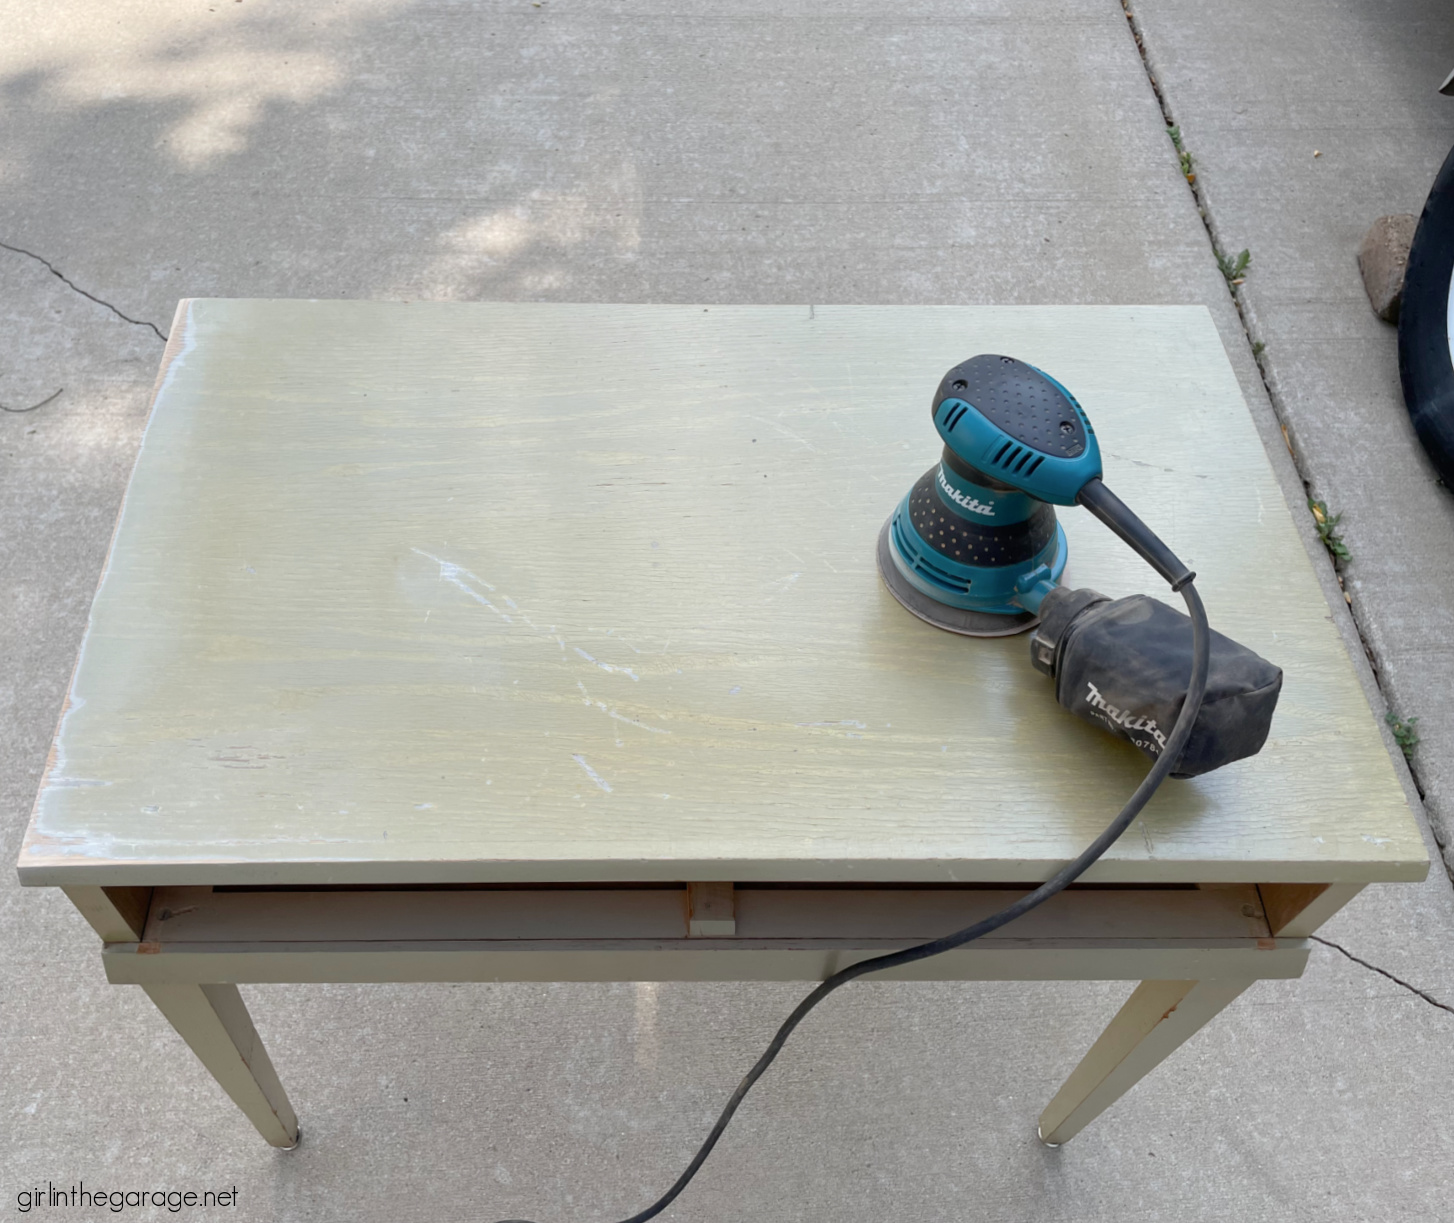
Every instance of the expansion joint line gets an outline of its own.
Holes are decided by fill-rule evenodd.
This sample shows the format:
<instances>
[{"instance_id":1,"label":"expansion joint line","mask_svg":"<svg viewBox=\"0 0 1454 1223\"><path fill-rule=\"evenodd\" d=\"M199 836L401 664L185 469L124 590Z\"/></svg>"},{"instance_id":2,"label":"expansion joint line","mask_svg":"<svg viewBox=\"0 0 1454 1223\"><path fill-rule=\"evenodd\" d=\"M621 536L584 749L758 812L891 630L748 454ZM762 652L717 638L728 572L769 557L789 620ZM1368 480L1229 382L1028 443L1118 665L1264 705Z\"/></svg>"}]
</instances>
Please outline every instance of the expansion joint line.
<instances>
[{"instance_id":1,"label":"expansion joint line","mask_svg":"<svg viewBox=\"0 0 1454 1223\"><path fill-rule=\"evenodd\" d=\"M1454 1007L1442 1002L1431 995L1383 969L1360 958L1334 942L1315 935L1309 935L1311 939L1340 953L1351 961L1386 978L1414 994L1431 1005L1454 1015Z\"/></svg>"},{"instance_id":2,"label":"expansion joint line","mask_svg":"<svg viewBox=\"0 0 1454 1223\"><path fill-rule=\"evenodd\" d=\"M114 306L77 285L46 259L30 251L1 241L0 248L28 257L40 263L72 290L91 301L107 309L124 321L133 325L149 328L165 343L168 338L156 325L148 321L135 319L125 314Z\"/></svg>"},{"instance_id":3,"label":"expansion joint line","mask_svg":"<svg viewBox=\"0 0 1454 1223\"><path fill-rule=\"evenodd\" d=\"M1308 496L1312 496L1312 483L1304 469L1304 465L1292 441L1283 400L1269 374L1263 349L1255 337L1245 304L1230 283L1228 289L1263 385L1282 433L1290 458ZM1147 48L1143 29L1132 8L1130 0L1120 0L1145 73L1161 111L1165 125L1169 128L1177 126L1169 101L1158 80ZM1351 599L1345 592L1345 599L1353 627L1358 637L1376 684L1388 708L1394 707L1384 686L1382 670ZM1192 195L1215 256L1221 251L1213 218L1198 175L1187 186ZM1412 761L1405 761L1421 801L1426 798L1425 788ZM1454 879L1454 859L1444 858L1445 871Z\"/></svg>"}]
</instances>

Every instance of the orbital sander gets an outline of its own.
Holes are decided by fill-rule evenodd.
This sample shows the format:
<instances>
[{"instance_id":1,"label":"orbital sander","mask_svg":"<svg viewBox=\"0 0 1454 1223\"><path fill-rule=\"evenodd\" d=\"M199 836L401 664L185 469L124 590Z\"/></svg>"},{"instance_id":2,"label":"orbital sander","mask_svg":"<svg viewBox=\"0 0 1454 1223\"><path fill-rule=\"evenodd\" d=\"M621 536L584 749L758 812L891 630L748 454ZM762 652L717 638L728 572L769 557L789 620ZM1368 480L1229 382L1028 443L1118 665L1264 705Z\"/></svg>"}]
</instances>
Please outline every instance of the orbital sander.
<instances>
[{"instance_id":1,"label":"orbital sander","mask_svg":"<svg viewBox=\"0 0 1454 1223\"><path fill-rule=\"evenodd\" d=\"M940 461L916 482L879 533L878 569L889 592L909 611L934 626L968 636L1005 636L1032 629L1031 664L1057 681L1056 696L1064 707L1136 744L1149 756L1159 756L1181 708L1191 672L1192 624L1187 617L1144 594L1114 601L1092 589L1068 590L1058 585L1069 550L1053 506L1081 505L1103 521L1178 591L1194 576L1104 483L1097 436L1080 404L1060 382L1027 362L988 353L955 365L941 381L932 401L931 418L944 445ZM1197 721L1171 775L1188 778L1256 753L1264 744L1281 685L1281 671L1245 647L1211 632L1208 686Z\"/></svg>"},{"instance_id":2,"label":"orbital sander","mask_svg":"<svg viewBox=\"0 0 1454 1223\"><path fill-rule=\"evenodd\" d=\"M861 977L942 954L1004 927L1069 886L1114 844L1168 776L1191 777L1258 752L1266 738L1283 676L1277 667L1210 628L1190 570L1103 482L1096 432L1067 388L1034 366L1007 356L980 354L946 373L933 398L932 421L944 445L940 462L914 484L877 537L878 569L888 590L907 610L935 627L972 637L998 637L1029 631L1032 666L1054 680L1060 704L1139 747L1154 763L1120 813L1078 857L1003 910L941 938L860 960L828 976L796 1006L731 1096L686 1169L659 1198L621 1223L647 1223L674 1202L710 1155L748 1091L769 1067L803 1018L831 992ZM1153 567L1185 601L1190 617L1142 594L1114 600L1092 589L1069 590L1058 584L1066 564L1067 540L1056 519L1054 505L1086 507Z\"/></svg>"},{"instance_id":3,"label":"orbital sander","mask_svg":"<svg viewBox=\"0 0 1454 1223\"><path fill-rule=\"evenodd\" d=\"M939 627L971 636L998 636L1019 633L1034 623L1043 597L1059 580L1066 563L1067 543L1052 505L1073 505L1079 491L1102 474L1096 436L1078 403L1064 387L1034 367L1007 356L981 355L957 365L944 376L933 399L932 420L945 445L939 463L916 482L884 527L878 542L878 567L889 590L910 612Z\"/></svg>"}]
</instances>

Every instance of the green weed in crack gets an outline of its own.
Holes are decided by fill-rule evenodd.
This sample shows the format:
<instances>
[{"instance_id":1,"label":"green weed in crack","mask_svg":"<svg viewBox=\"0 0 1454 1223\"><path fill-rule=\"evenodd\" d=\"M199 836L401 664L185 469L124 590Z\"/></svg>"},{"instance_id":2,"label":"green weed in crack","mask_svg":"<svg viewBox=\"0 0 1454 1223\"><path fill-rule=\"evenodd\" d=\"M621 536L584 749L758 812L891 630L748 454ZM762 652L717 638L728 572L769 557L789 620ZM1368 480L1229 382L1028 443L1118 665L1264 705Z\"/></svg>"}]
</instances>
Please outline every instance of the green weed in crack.
<instances>
[{"instance_id":1,"label":"green weed in crack","mask_svg":"<svg viewBox=\"0 0 1454 1223\"><path fill-rule=\"evenodd\" d=\"M1214 248L1215 254L1219 269L1234 292L1245 280L1245 275L1250 265L1251 259L1250 251L1246 248L1235 257L1229 256Z\"/></svg>"},{"instance_id":2,"label":"green weed in crack","mask_svg":"<svg viewBox=\"0 0 1454 1223\"><path fill-rule=\"evenodd\" d=\"M1415 728L1420 718L1414 717L1399 719L1392 710L1385 714L1385 722L1390 728L1392 736L1402 752L1406 760L1411 760L1414 751L1419 744L1420 740Z\"/></svg>"},{"instance_id":3,"label":"green weed in crack","mask_svg":"<svg viewBox=\"0 0 1454 1223\"><path fill-rule=\"evenodd\" d=\"M1342 514L1332 514L1324 502L1309 498L1308 505L1314 517L1319 538L1336 562L1351 562L1352 555L1341 536L1336 529L1341 520Z\"/></svg>"}]
</instances>

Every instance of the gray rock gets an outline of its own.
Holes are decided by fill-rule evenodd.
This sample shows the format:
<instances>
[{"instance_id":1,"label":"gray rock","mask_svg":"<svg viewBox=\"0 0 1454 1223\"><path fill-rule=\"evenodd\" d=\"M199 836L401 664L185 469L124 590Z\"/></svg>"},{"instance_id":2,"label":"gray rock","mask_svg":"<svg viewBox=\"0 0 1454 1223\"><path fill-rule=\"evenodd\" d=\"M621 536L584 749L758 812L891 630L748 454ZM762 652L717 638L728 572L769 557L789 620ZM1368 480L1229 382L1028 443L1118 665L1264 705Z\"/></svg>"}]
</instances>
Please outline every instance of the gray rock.
<instances>
[{"instance_id":1,"label":"gray rock","mask_svg":"<svg viewBox=\"0 0 1454 1223\"><path fill-rule=\"evenodd\" d=\"M1364 238L1359 250L1358 261L1367 293L1374 312L1379 318L1391 323L1398 323L1404 277L1410 248L1418 218L1411 214L1395 214L1381 217L1373 223Z\"/></svg>"}]
</instances>

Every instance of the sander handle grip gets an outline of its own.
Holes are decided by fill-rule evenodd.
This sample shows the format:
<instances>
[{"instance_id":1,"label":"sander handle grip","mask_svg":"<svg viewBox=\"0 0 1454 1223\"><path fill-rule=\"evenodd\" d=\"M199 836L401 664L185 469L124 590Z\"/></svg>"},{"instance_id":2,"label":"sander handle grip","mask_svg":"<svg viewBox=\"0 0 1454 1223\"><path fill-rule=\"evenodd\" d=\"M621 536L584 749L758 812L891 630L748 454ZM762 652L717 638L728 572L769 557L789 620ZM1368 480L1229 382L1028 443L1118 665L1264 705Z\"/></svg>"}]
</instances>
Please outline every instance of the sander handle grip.
<instances>
[{"instance_id":1,"label":"sander handle grip","mask_svg":"<svg viewBox=\"0 0 1454 1223\"><path fill-rule=\"evenodd\" d=\"M1178 592L1196 576L1098 476L1088 481L1076 495L1076 501L1099 519L1126 543Z\"/></svg>"}]
</instances>

